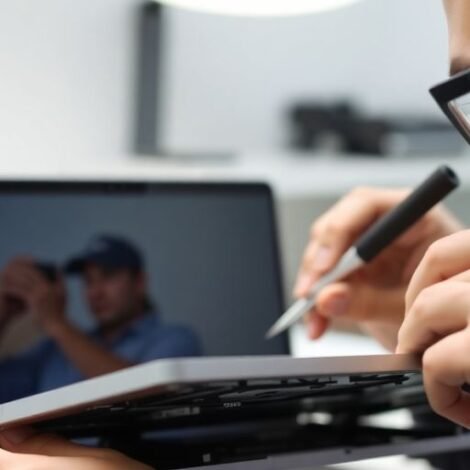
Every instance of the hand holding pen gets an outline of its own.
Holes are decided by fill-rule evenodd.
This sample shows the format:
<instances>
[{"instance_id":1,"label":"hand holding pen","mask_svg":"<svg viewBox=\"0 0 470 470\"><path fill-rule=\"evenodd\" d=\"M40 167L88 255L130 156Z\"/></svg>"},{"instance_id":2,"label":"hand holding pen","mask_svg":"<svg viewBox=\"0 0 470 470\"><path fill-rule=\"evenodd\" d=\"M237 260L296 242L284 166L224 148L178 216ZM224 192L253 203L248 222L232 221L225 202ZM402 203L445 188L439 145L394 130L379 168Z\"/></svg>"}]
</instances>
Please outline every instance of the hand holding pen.
<instances>
[{"instance_id":1,"label":"hand holding pen","mask_svg":"<svg viewBox=\"0 0 470 470\"><path fill-rule=\"evenodd\" d=\"M396 335L403 318L404 306L404 295L409 279L422 256L431 243L462 228L456 220L441 206L437 206L421 217L407 230L370 261L343 279L329 283L318 294L315 304L306 316L309 335L312 339L321 337L332 318L343 317L357 322L390 350L395 349ZM320 281L325 274L331 271L349 248L380 219L404 201L411 191L362 188L353 191L322 216L313 224L311 238L304 253L295 291L296 298L305 298ZM449 184L440 195L434 191L437 196L437 201L428 201L434 204L455 187L451 179Z\"/></svg>"}]
</instances>

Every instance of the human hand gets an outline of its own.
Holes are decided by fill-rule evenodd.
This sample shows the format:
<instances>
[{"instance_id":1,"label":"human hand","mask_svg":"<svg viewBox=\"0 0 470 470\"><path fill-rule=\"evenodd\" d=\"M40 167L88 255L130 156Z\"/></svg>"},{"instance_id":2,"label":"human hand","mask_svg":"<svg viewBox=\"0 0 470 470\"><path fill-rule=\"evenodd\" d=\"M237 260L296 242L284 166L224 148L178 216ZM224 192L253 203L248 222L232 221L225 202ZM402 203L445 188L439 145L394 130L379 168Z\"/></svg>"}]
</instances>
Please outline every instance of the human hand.
<instances>
[{"instance_id":1,"label":"human hand","mask_svg":"<svg viewBox=\"0 0 470 470\"><path fill-rule=\"evenodd\" d=\"M6 267L2 276L2 290L12 298L18 299L25 307L24 307L43 328L47 331L58 324L62 324L66 321L65 316L65 288L63 280L60 276L57 280L53 282L47 279L41 271L36 266L31 258L23 257L19 257L12 260Z\"/></svg>"},{"instance_id":2,"label":"human hand","mask_svg":"<svg viewBox=\"0 0 470 470\"><path fill-rule=\"evenodd\" d=\"M26 303L18 291L10 285L9 279L11 271L14 267L16 259L9 262L0 274L0 324L4 325L8 323L18 315L25 313L27 309Z\"/></svg>"},{"instance_id":3,"label":"human hand","mask_svg":"<svg viewBox=\"0 0 470 470\"><path fill-rule=\"evenodd\" d=\"M23 428L4 432L0 434L0 469L29 470L123 470L150 470L150 467L135 461L115 451L106 449L90 448L72 443L58 436L43 434L35 434L32 430Z\"/></svg>"},{"instance_id":4,"label":"human hand","mask_svg":"<svg viewBox=\"0 0 470 470\"><path fill-rule=\"evenodd\" d=\"M423 353L423 379L430 404L437 413L465 427L470 428L470 395L462 390L462 386L470 383L470 231L466 230L445 238L436 242L429 248L413 276L406 295L406 310L405 319L399 333L397 353Z\"/></svg>"},{"instance_id":5,"label":"human hand","mask_svg":"<svg viewBox=\"0 0 470 470\"><path fill-rule=\"evenodd\" d=\"M26 304L21 300L7 292L3 289L0 280L0 330L20 315L26 313Z\"/></svg>"},{"instance_id":6,"label":"human hand","mask_svg":"<svg viewBox=\"0 0 470 470\"><path fill-rule=\"evenodd\" d=\"M313 340L322 336L332 318L343 318L355 321L364 329L390 350L395 349L398 330L403 320L404 300L407 285L416 267L430 244L438 239L462 229L456 219L441 206L437 206L423 217L409 230L371 262L342 281L328 286L318 295L316 305L307 317L308 334ZM295 289L295 297L305 297L320 277L331 269L343 254L363 232L385 213L402 201L408 194L409 190L388 190L372 188L359 188L354 190L341 200L313 224L310 240L305 251Z\"/></svg>"}]
</instances>

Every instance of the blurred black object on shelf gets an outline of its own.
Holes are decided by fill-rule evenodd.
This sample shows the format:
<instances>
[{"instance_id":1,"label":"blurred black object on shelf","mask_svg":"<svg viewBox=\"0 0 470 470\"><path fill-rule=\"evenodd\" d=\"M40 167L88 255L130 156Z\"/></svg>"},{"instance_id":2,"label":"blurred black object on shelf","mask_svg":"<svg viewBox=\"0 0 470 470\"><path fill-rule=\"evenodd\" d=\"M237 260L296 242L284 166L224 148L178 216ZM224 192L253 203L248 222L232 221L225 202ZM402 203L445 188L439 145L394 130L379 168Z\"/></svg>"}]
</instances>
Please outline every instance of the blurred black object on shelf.
<instances>
[{"instance_id":1,"label":"blurred black object on shelf","mask_svg":"<svg viewBox=\"0 0 470 470\"><path fill-rule=\"evenodd\" d=\"M356 154L376 156L381 157L403 155L434 155L438 154L453 155L460 153L464 147L458 134L452 126L445 121L433 118L418 116L385 116L371 117L363 114L352 104L347 101L339 101L329 104L325 104L313 102L294 105L289 113L291 134L290 145L297 150L303 151L320 150L332 150L349 154Z\"/></svg>"}]
</instances>

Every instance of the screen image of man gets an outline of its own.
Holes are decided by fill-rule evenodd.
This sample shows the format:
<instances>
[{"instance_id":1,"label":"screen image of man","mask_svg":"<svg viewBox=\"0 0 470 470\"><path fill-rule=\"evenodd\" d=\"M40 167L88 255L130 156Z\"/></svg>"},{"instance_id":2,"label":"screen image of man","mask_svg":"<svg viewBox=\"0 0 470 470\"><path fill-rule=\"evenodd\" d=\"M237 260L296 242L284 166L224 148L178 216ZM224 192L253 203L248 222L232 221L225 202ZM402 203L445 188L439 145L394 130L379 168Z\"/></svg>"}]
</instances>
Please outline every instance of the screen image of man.
<instances>
[{"instance_id":1,"label":"screen image of man","mask_svg":"<svg viewBox=\"0 0 470 470\"><path fill-rule=\"evenodd\" d=\"M138 249L128 240L117 236L104 235L93 238L84 251L67 262L64 268L64 274L81 276L85 301L96 323L96 329L84 333L71 323L67 315L67 294L62 273L26 257L19 257L10 261L0 275L0 335L4 334L11 321L18 315L25 313L31 315L46 337L30 349L20 354L0 361L0 402L5 402L122 369L132 365L160 358L197 356L201 354L201 344L191 328L164 323L151 300L147 287L147 277L144 260Z\"/></svg>"}]
</instances>

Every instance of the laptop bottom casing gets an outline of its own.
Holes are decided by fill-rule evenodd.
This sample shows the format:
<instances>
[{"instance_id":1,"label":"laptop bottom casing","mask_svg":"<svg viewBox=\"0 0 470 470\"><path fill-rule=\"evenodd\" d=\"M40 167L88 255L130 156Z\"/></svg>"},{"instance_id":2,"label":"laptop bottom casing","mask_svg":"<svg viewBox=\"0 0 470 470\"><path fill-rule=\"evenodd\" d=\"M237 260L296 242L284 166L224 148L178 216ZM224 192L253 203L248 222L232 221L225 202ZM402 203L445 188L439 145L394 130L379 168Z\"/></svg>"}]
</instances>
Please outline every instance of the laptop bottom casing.
<instances>
[{"instance_id":1,"label":"laptop bottom casing","mask_svg":"<svg viewBox=\"0 0 470 470\"><path fill-rule=\"evenodd\" d=\"M411 356L387 355L322 358L292 358L287 356L180 359L159 360L26 398L0 405L0 428L6 428L20 424L34 425L40 429L115 448L160 469L211 467L215 468L274 469L310 468L314 465L322 465L395 454L422 455L464 449L470 445L470 437L448 422L439 419L431 428L417 424L387 427L373 418L393 411L404 410L418 414L431 414L422 387L419 361Z\"/></svg>"}]
</instances>

